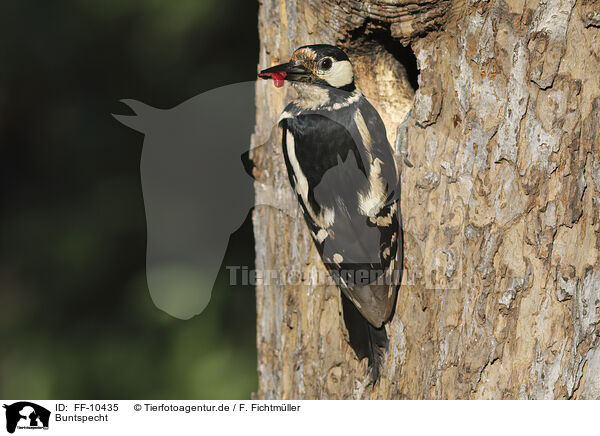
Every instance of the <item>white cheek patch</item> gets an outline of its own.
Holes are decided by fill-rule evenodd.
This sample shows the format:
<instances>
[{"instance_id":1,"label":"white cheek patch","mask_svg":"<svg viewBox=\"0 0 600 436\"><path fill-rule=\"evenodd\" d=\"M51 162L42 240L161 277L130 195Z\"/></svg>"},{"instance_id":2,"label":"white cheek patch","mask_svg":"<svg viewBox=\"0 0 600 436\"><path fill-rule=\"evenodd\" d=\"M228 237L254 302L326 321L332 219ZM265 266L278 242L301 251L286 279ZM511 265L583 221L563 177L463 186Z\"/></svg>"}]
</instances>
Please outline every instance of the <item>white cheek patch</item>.
<instances>
[{"instance_id":1,"label":"white cheek patch","mask_svg":"<svg viewBox=\"0 0 600 436\"><path fill-rule=\"evenodd\" d=\"M336 87L342 87L351 84L353 80L353 71L350 61L338 61L334 62L330 70L326 72L319 73L319 76L328 82L331 86Z\"/></svg>"}]
</instances>

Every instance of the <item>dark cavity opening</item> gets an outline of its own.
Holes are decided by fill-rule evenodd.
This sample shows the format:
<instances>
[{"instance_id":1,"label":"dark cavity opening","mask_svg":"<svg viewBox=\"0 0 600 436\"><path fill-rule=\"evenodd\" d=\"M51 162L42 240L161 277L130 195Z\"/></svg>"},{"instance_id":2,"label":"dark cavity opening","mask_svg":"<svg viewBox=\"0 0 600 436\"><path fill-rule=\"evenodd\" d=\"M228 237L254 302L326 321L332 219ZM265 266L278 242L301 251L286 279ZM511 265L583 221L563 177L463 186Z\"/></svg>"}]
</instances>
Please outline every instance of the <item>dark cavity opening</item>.
<instances>
[{"instance_id":1,"label":"dark cavity opening","mask_svg":"<svg viewBox=\"0 0 600 436\"><path fill-rule=\"evenodd\" d=\"M415 92L419 87L418 82L419 70L417 66L417 59L410 45L405 46L397 39L391 36L390 26L389 23L385 23L374 20L367 20L361 27L351 31L348 40L343 44L351 53L364 54L373 53L379 50L385 50L390 54L403 66L406 71L409 82Z\"/></svg>"}]
</instances>

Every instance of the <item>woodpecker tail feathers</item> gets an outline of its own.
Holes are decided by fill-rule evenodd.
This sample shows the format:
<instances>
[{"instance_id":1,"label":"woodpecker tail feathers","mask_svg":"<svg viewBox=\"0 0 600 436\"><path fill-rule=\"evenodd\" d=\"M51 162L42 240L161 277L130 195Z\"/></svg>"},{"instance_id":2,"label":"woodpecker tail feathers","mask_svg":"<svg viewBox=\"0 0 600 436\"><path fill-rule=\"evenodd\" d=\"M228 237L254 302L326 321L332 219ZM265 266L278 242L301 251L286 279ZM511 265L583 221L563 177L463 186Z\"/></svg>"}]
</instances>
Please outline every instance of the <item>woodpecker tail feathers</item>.
<instances>
[{"instance_id":1,"label":"woodpecker tail feathers","mask_svg":"<svg viewBox=\"0 0 600 436\"><path fill-rule=\"evenodd\" d=\"M350 344L359 359L367 358L370 371L371 382L374 386L380 376L380 371L383 363L384 351L388 346L388 340L384 324L379 328L375 327L364 318L354 304L342 293L343 314L346 327L348 331Z\"/></svg>"}]
</instances>

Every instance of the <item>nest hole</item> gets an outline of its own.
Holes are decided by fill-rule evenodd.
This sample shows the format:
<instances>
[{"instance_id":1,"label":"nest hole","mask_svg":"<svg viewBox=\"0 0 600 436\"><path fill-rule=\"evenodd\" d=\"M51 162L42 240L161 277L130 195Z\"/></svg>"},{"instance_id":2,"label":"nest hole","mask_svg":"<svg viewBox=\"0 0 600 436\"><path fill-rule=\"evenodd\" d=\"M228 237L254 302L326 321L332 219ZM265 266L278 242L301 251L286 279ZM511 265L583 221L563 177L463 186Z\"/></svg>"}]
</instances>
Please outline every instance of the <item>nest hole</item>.
<instances>
[{"instance_id":1,"label":"nest hole","mask_svg":"<svg viewBox=\"0 0 600 436\"><path fill-rule=\"evenodd\" d=\"M384 23L371 20L366 20L361 27L351 31L346 41L342 44L351 56L359 57L364 62L375 64L384 62L387 68L395 69L396 74L405 78L412 89L413 93L418 89L418 82L419 70L417 66L417 59L410 45L405 46L396 38L391 35L390 27L389 23Z\"/></svg>"},{"instance_id":2,"label":"nest hole","mask_svg":"<svg viewBox=\"0 0 600 436\"><path fill-rule=\"evenodd\" d=\"M386 131L390 145L395 143L397 127L405 121L414 103L415 92L418 88L418 82L419 72L415 55L410 46L405 46L397 39L391 35L389 24L368 21L362 27L351 32L343 45L353 63L356 81L363 93L379 112L386 126Z\"/></svg>"}]
</instances>

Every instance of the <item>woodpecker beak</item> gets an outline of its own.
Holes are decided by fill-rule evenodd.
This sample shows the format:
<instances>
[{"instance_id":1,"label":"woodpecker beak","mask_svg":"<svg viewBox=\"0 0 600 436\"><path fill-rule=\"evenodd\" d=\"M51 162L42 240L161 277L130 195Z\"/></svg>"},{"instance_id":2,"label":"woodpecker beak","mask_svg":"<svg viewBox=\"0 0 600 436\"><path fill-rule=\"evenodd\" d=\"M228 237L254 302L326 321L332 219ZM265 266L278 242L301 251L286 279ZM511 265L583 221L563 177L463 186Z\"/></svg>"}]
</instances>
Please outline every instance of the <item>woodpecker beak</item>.
<instances>
[{"instance_id":1,"label":"woodpecker beak","mask_svg":"<svg viewBox=\"0 0 600 436\"><path fill-rule=\"evenodd\" d=\"M264 70L259 73L258 77L266 80L273 79L274 85L278 88L283 86L284 80L294 81L298 81L309 76L310 71L303 66L290 63L285 63Z\"/></svg>"}]
</instances>

